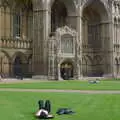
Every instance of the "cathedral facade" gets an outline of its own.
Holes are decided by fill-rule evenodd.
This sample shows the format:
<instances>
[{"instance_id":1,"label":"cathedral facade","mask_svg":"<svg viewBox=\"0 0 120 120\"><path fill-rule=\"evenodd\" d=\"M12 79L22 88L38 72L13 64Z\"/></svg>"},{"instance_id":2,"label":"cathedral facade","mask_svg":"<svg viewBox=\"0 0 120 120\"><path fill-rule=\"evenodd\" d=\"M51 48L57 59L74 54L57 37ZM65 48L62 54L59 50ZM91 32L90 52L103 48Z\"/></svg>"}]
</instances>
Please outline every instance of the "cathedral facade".
<instances>
[{"instance_id":1,"label":"cathedral facade","mask_svg":"<svg viewBox=\"0 0 120 120\"><path fill-rule=\"evenodd\" d=\"M86 77L104 77L109 76L114 77L118 77L120 73L120 9L120 0L10 0L0 0L0 73L8 77L13 77L21 75L21 74L25 77L31 77L36 78L53 80L70 79L80 79Z\"/></svg>"}]
</instances>

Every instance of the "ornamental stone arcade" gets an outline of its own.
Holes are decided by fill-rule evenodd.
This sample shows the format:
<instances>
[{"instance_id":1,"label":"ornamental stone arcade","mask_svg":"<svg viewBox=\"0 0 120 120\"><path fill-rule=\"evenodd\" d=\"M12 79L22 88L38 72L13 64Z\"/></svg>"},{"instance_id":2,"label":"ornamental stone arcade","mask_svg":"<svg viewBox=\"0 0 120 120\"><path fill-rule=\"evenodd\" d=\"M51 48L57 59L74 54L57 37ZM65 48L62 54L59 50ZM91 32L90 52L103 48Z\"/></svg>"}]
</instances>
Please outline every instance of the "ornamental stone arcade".
<instances>
[{"instance_id":1,"label":"ornamental stone arcade","mask_svg":"<svg viewBox=\"0 0 120 120\"><path fill-rule=\"evenodd\" d=\"M72 79L81 79L85 77L119 77L120 71L120 7L120 0L10 0L0 0L0 64L0 73L9 77L12 76L12 77L22 75L26 77L30 77L36 78L53 80Z\"/></svg>"}]
</instances>

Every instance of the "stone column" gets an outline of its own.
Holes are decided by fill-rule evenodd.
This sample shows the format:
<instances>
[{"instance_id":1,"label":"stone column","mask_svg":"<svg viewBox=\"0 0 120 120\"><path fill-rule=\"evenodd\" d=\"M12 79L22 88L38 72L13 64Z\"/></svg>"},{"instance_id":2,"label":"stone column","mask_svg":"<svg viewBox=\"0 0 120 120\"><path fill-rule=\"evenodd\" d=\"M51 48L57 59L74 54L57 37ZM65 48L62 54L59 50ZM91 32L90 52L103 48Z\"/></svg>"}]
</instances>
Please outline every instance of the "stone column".
<instances>
[{"instance_id":1,"label":"stone column","mask_svg":"<svg viewBox=\"0 0 120 120\"><path fill-rule=\"evenodd\" d=\"M44 1L37 0L33 0L33 7L34 5L33 10L33 67L34 75L38 76L42 76L42 79L44 76L46 80L46 78L48 73L48 59L47 46L48 32L48 28L49 24L48 19L49 18L48 14L49 16L48 9L45 1L44 5L42 2Z\"/></svg>"},{"instance_id":2,"label":"stone column","mask_svg":"<svg viewBox=\"0 0 120 120\"><path fill-rule=\"evenodd\" d=\"M1 21L2 15L2 11L0 6L0 41L1 39L2 30L1 32L2 29L1 26L2 19Z\"/></svg>"},{"instance_id":3,"label":"stone column","mask_svg":"<svg viewBox=\"0 0 120 120\"><path fill-rule=\"evenodd\" d=\"M60 67L61 67L59 63L58 65L58 71L57 69L58 75L58 80L63 80L61 77Z\"/></svg>"},{"instance_id":4,"label":"stone column","mask_svg":"<svg viewBox=\"0 0 120 120\"><path fill-rule=\"evenodd\" d=\"M105 45L106 37L106 28L105 23L101 23L100 28L101 26L101 47L103 52L104 60L103 64L104 76L106 76L107 72L106 68L107 70L107 63L108 65L106 58L107 60L106 56L106 52L105 47L107 44L107 42ZM107 48L107 47L106 46L106 48Z\"/></svg>"},{"instance_id":5,"label":"stone column","mask_svg":"<svg viewBox=\"0 0 120 120\"><path fill-rule=\"evenodd\" d=\"M57 40L53 37L51 37L50 39L49 37L48 48L48 79L51 80L55 80L56 78L56 72L57 74L56 70L55 57L56 59L55 52L55 40Z\"/></svg>"},{"instance_id":6,"label":"stone column","mask_svg":"<svg viewBox=\"0 0 120 120\"><path fill-rule=\"evenodd\" d=\"M5 17L6 21L5 25L6 24L5 32L6 34L5 35L8 39L10 36L10 8L8 6L6 9Z\"/></svg>"},{"instance_id":7,"label":"stone column","mask_svg":"<svg viewBox=\"0 0 120 120\"><path fill-rule=\"evenodd\" d=\"M104 56L104 67L105 65L104 69L104 73L106 76L106 74L110 76L113 76L113 64L114 66L113 61L113 27L111 21L106 22L108 23L103 23L103 32L102 30L103 34L103 37L102 35L103 39L103 41L104 47L103 45L104 54L105 58Z\"/></svg>"},{"instance_id":8,"label":"stone column","mask_svg":"<svg viewBox=\"0 0 120 120\"><path fill-rule=\"evenodd\" d=\"M77 40L76 44L77 46L76 55L77 59L76 57L77 62L76 60L77 63L76 66L77 70L76 68L77 72L77 75L76 75L79 80L83 75L82 74L82 11L80 5L77 9L77 36L76 40Z\"/></svg>"},{"instance_id":9,"label":"stone column","mask_svg":"<svg viewBox=\"0 0 120 120\"><path fill-rule=\"evenodd\" d=\"M116 76L116 67L115 60L116 54L115 56L116 48L115 46L116 42L116 24L114 19L113 24L113 64L114 62L113 67L113 74L115 78Z\"/></svg>"},{"instance_id":10,"label":"stone column","mask_svg":"<svg viewBox=\"0 0 120 120\"><path fill-rule=\"evenodd\" d=\"M113 70L114 62L114 57L113 55L114 53L113 54L114 50L113 38L114 40L113 35L113 29L114 29L112 21L110 21L109 24L109 54L110 62L109 60L110 65L109 68L109 72L113 77L114 73L114 68Z\"/></svg>"},{"instance_id":11,"label":"stone column","mask_svg":"<svg viewBox=\"0 0 120 120\"><path fill-rule=\"evenodd\" d=\"M115 22L115 44L117 44L117 22Z\"/></svg>"},{"instance_id":12,"label":"stone column","mask_svg":"<svg viewBox=\"0 0 120 120\"><path fill-rule=\"evenodd\" d=\"M0 12L1 16L0 20L1 18L1 22L0 25L1 23L0 27L1 35L0 33L1 37L5 37L4 34L5 31L4 30L5 18L4 20L5 16L4 11L5 13L4 8L5 7L0 7L1 14Z\"/></svg>"},{"instance_id":13,"label":"stone column","mask_svg":"<svg viewBox=\"0 0 120 120\"><path fill-rule=\"evenodd\" d=\"M88 23L86 19L85 22L85 45L88 45Z\"/></svg>"},{"instance_id":14,"label":"stone column","mask_svg":"<svg viewBox=\"0 0 120 120\"><path fill-rule=\"evenodd\" d=\"M14 65L11 59L10 58L9 65L9 73L10 77L14 77L13 69Z\"/></svg>"}]
</instances>

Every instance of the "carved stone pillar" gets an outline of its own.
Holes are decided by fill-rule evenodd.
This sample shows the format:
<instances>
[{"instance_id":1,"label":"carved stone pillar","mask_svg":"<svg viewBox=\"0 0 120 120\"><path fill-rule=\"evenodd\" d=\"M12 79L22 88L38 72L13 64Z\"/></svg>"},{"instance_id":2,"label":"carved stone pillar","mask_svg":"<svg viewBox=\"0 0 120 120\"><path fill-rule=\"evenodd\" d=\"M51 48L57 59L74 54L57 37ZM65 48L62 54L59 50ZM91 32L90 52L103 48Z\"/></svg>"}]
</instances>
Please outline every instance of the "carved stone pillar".
<instances>
[{"instance_id":1,"label":"carved stone pillar","mask_svg":"<svg viewBox=\"0 0 120 120\"><path fill-rule=\"evenodd\" d=\"M47 50L48 52L47 46L48 32L48 28L49 24L48 19L49 18L47 6L46 4L47 4L46 2L42 3L44 1L37 0L33 0L33 21L34 19L33 26L33 67L34 75L40 76L44 76L47 77L48 71L48 60L47 62L48 58L47 59L48 55Z\"/></svg>"},{"instance_id":2,"label":"carved stone pillar","mask_svg":"<svg viewBox=\"0 0 120 120\"><path fill-rule=\"evenodd\" d=\"M112 27L113 33L113 63L114 61L113 72L115 78L116 74L116 66L115 61L116 53L115 55L116 49L116 44L115 46L116 42L116 38L115 40L116 32L115 34L116 28L116 22L114 18L113 25L113 29Z\"/></svg>"},{"instance_id":3,"label":"carved stone pillar","mask_svg":"<svg viewBox=\"0 0 120 120\"><path fill-rule=\"evenodd\" d=\"M114 52L113 54L114 50L113 37L113 25L111 21L109 24L109 37L110 35L109 40L109 52L110 56L109 54L110 59L109 64L110 62L109 72L113 77L114 74L114 68L113 70L114 62L114 57L113 59L114 55L113 57Z\"/></svg>"},{"instance_id":4,"label":"carved stone pillar","mask_svg":"<svg viewBox=\"0 0 120 120\"><path fill-rule=\"evenodd\" d=\"M112 20L109 24L109 37L110 35L109 40L109 45L110 43L109 48L109 52L110 56L109 54L110 60L110 71L108 72L110 72L113 77L114 75L114 68L113 70L114 62L114 49L113 38L114 40L113 36L114 38L113 33L113 28L114 30L112 22Z\"/></svg>"},{"instance_id":5,"label":"carved stone pillar","mask_svg":"<svg viewBox=\"0 0 120 120\"><path fill-rule=\"evenodd\" d=\"M89 21L85 20L85 45L88 45L88 22Z\"/></svg>"},{"instance_id":6,"label":"carved stone pillar","mask_svg":"<svg viewBox=\"0 0 120 120\"><path fill-rule=\"evenodd\" d=\"M56 72L57 74L56 69L56 62L55 64L56 59L55 61L56 56L54 55L56 55L55 52L55 39L56 41L55 37L51 37L50 39L49 37L48 46L48 79L50 80L54 80L56 77Z\"/></svg>"},{"instance_id":7,"label":"carved stone pillar","mask_svg":"<svg viewBox=\"0 0 120 120\"><path fill-rule=\"evenodd\" d=\"M105 56L104 59L104 74L106 75L113 76L113 41L111 40L113 40L112 25L112 24L108 22L109 23L106 23L102 24L102 31L103 45L102 43L103 47L104 55Z\"/></svg>"},{"instance_id":8,"label":"carved stone pillar","mask_svg":"<svg viewBox=\"0 0 120 120\"><path fill-rule=\"evenodd\" d=\"M82 36L83 38L82 33L82 12L81 7L78 7L77 10L77 16L78 14L77 19L77 36L76 40L77 40L76 44L77 48L76 55L77 53L76 58L77 56L77 62L76 66L77 70L77 78L79 79L83 76L82 73Z\"/></svg>"}]
</instances>

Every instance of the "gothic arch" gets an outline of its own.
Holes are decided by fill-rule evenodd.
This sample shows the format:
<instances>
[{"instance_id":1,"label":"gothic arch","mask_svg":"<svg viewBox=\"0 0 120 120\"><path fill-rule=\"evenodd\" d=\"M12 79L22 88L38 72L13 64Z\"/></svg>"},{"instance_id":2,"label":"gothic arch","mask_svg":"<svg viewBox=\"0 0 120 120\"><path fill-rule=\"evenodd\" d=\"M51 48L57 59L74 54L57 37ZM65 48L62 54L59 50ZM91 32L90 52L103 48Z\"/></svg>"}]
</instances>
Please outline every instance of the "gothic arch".
<instances>
[{"instance_id":1,"label":"gothic arch","mask_svg":"<svg viewBox=\"0 0 120 120\"><path fill-rule=\"evenodd\" d=\"M99 14L100 12L102 17L104 20L108 19L106 20L110 19L110 14L111 16L110 9L109 10L108 6L105 2L104 0L88 0L82 4L82 14L83 16L83 12L85 8L91 5L97 3L95 4L99 4L98 7L99 5L98 12L99 10ZM95 5L96 7L98 6L96 5ZM103 13L104 13L104 14L103 15ZM105 17L106 16L108 17Z\"/></svg>"},{"instance_id":2,"label":"gothic arch","mask_svg":"<svg viewBox=\"0 0 120 120\"><path fill-rule=\"evenodd\" d=\"M2 50L0 51L5 54L5 57L6 55L10 62L11 60L11 59L9 55L6 51Z\"/></svg>"},{"instance_id":3,"label":"gothic arch","mask_svg":"<svg viewBox=\"0 0 120 120\"><path fill-rule=\"evenodd\" d=\"M67 22L67 15L68 17L67 9L64 3L60 0L55 0L52 6L51 7L51 31L54 32L55 32L56 29L60 27L65 26Z\"/></svg>"},{"instance_id":4,"label":"gothic arch","mask_svg":"<svg viewBox=\"0 0 120 120\"><path fill-rule=\"evenodd\" d=\"M108 50L110 46L110 37L109 20L112 18L109 18L109 10L106 5L106 2L102 0L87 0L82 6L82 21L84 24L82 25L83 33L83 45L85 45L89 48L93 50L91 54L93 56L96 56L96 58L94 57L91 59L91 65L89 65L89 67L91 74L99 74L99 71L101 75L101 73L103 70L104 68L104 71L106 66L107 68L107 64L103 69L103 65L105 62L102 65L100 62L98 57L96 53L99 49L100 52L102 49ZM107 58L107 56L104 56L105 61L110 62L109 59L111 58ZM108 71L110 70L105 70ZM103 26L105 27L102 27Z\"/></svg>"},{"instance_id":5,"label":"gothic arch","mask_svg":"<svg viewBox=\"0 0 120 120\"><path fill-rule=\"evenodd\" d=\"M76 8L75 4L73 0L54 0L49 3L50 7L49 9L51 12L51 16L54 16L54 17L60 15L58 16L60 17L56 17L59 22L61 19L58 18L66 18L64 19L63 19L65 22L64 21L62 25L57 24L59 25L57 25L58 27L61 26L59 27L66 25L72 27L70 28L75 28L76 29L77 18L76 17L77 13L76 12ZM55 4L56 3L58 3L58 6L55 7L58 9L60 8L60 11L64 11L60 13L63 13L59 15L59 14L58 11L57 14L57 15L52 14L55 13L57 12L55 12L52 11L54 10L53 7ZM53 21L53 18L51 17L51 21ZM63 16L65 17L62 17Z\"/></svg>"},{"instance_id":6,"label":"gothic arch","mask_svg":"<svg viewBox=\"0 0 120 120\"><path fill-rule=\"evenodd\" d=\"M70 79L74 77L74 64L75 64L72 59L63 59L65 60L61 61L60 66L60 75L62 79L66 80Z\"/></svg>"},{"instance_id":7,"label":"gothic arch","mask_svg":"<svg viewBox=\"0 0 120 120\"><path fill-rule=\"evenodd\" d=\"M75 62L74 59L70 58L61 58L58 64L61 65L59 64L63 64L62 63L67 61L73 63Z\"/></svg>"},{"instance_id":8,"label":"gothic arch","mask_svg":"<svg viewBox=\"0 0 120 120\"><path fill-rule=\"evenodd\" d=\"M75 15L76 13L76 9L75 4L73 0L59 0L64 3L68 11L68 15L72 15L71 14ZM48 3L49 5L50 6L52 7L52 6L56 0L52 0Z\"/></svg>"},{"instance_id":9,"label":"gothic arch","mask_svg":"<svg viewBox=\"0 0 120 120\"><path fill-rule=\"evenodd\" d=\"M16 52L13 56L12 62L12 66L13 76L17 76L21 77L22 75L22 77L26 75L28 72L28 68L27 57L24 53L20 52Z\"/></svg>"},{"instance_id":10,"label":"gothic arch","mask_svg":"<svg viewBox=\"0 0 120 120\"><path fill-rule=\"evenodd\" d=\"M94 55L93 62L95 64L101 64L102 60L101 56L97 55L95 57Z\"/></svg>"},{"instance_id":11,"label":"gothic arch","mask_svg":"<svg viewBox=\"0 0 120 120\"><path fill-rule=\"evenodd\" d=\"M91 65L93 61L92 57L88 55L86 55L87 63L87 64Z\"/></svg>"},{"instance_id":12,"label":"gothic arch","mask_svg":"<svg viewBox=\"0 0 120 120\"><path fill-rule=\"evenodd\" d=\"M10 57L6 51L0 51L0 73L1 73L3 77L5 77L9 76L10 72Z\"/></svg>"},{"instance_id":13,"label":"gothic arch","mask_svg":"<svg viewBox=\"0 0 120 120\"><path fill-rule=\"evenodd\" d=\"M27 58L25 54L19 51L20 52L16 52L12 57L12 62L14 62L14 61L16 57L17 56L21 56L19 57L23 59L21 60L27 60Z\"/></svg>"}]
</instances>

